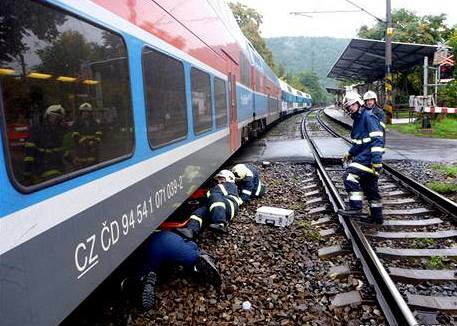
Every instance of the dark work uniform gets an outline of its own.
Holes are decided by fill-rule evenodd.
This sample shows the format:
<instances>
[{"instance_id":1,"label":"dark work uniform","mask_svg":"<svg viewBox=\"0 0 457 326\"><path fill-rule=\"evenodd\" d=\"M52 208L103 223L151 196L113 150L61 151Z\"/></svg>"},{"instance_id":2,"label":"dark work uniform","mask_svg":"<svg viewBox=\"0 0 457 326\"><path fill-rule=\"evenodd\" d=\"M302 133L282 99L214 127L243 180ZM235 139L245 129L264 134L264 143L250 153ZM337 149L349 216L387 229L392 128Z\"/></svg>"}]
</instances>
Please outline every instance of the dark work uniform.
<instances>
[{"instance_id":1,"label":"dark work uniform","mask_svg":"<svg viewBox=\"0 0 457 326\"><path fill-rule=\"evenodd\" d=\"M64 126L60 125L52 125L45 121L44 123L31 131L31 137L25 142L24 169L24 176L33 183L38 183L62 175L64 172L64 157L68 154L66 149L63 145L63 141L66 130Z\"/></svg>"},{"instance_id":2,"label":"dark work uniform","mask_svg":"<svg viewBox=\"0 0 457 326\"><path fill-rule=\"evenodd\" d=\"M100 130L99 124L91 118L87 119L81 119L76 121L73 127L73 132L72 134L75 145L75 155L74 159L79 168L89 166L94 164L98 162L98 154L99 144L101 140L102 134Z\"/></svg>"},{"instance_id":3,"label":"dark work uniform","mask_svg":"<svg viewBox=\"0 0 457 326\"><path fill-rule=\"evenodd\" d=\"M239 186L240 196L244 203L249 202L251 198L260 197L265 193L265 188L260 179L260 175L257 169L254 165L250 164L244 164L247 169L247 173L245 178L238 182Z\"/></svg>"},{"instance_id":4,"label":"dark work uniform","mask_svg":"<svg viewBox=\"0 0 457 326\"><path fill-rule=\"evenodd\" d=\"M191 214L190 220L187 226L197 234L198 234L204 224L223 223L227 223L232 220L242 202L238 195L238 189L235 183L229 182L223 182L225 183L218 184L211 188L207 193L207 205L200 207Z\"/></svg>"},{"instance_id":5,"label":"dark work uniform","mask_svg":"<svg viewBox=\"0 0 457 326\"><path fill-rule=\"evenodd\" d=\"M378 190L378 175L375 174L373 167L378 166L382 166L382 156L384 152L384 147L383 138L384 132L377 117L362 106L358 111L351 116L354 120L351 135L351 139L353 144L349 151L352 156L352 161L344 173L343 180L346 190L349 194L349 205L351 209L362 209L363 204L364 193L370 203L371 216L375 219L382 220L382 208L381 197Z\"/></svg>"}]
</instances>

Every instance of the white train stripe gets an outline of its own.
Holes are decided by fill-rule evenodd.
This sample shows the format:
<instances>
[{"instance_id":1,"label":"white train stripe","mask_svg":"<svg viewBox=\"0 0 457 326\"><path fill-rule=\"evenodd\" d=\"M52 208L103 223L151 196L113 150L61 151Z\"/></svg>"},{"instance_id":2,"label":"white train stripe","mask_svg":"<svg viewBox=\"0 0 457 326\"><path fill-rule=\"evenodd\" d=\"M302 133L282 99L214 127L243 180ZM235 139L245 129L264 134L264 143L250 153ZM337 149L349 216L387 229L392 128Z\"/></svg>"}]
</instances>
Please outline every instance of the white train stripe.
<instances>
[{"instance_id":1,"label":"white train stripe","mask_svg":"<svg viewBox=\"0 0 457 326\"><path fill-rule=\"evenodd\" d=\"M116 15L110 11L95 3L89 0L68 0L62 1L54 0L49 2L51 2L63 7L70 7L82 13L87 17L91 17L101 22L106 26L110 26L114 30L121 30L121 31L136 37L156 47L162 51L172 55L180 59L184 60L213 74L218 77L227 81L227 75L224 74L203 62L166 42L154 35L129 22L123 18Z\"/></svg>"},{"instance_id":2,"label":"white train stripe","mask_svg":"<svg viewBox=\"0 0 457 326\"><path fill-rule=\"evenodd\" d=\"M0 245L0 255L39 235L49 229L69 219L79 213L95 205L157 172L221 139L229 134L228 129L224 129L186 144L154 157L93 181L30 206L6 216L0 219L1 240Z\"/></svg>"}]
</instances>

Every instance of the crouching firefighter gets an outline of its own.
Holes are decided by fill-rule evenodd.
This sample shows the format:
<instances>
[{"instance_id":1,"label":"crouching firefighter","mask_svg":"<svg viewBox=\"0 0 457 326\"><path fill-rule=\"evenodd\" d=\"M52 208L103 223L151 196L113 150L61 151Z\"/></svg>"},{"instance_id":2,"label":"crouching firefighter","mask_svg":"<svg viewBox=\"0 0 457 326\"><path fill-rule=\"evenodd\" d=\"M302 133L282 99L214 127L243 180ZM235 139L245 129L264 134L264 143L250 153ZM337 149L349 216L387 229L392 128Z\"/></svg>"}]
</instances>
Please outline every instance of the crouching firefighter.
<instances>
[{"instance_id":1,"label":"crouching firefighter","mask_svg":"<svg viewBox=\"0 0 457 326\"><path fill-rule=\"evenodd\" d=\"M134 255L129 262L134 264L136 270L134 274L124 279L121 283L121 290L125 297L140 305L146 311L151 310L154 306L156 299L156 287L158 278L161 280L167 277L174 268L183 268L186 275L193 275L202 280L216 287L220 286L222 282L221 276L215 264L211 255L200 249L196 243L190 240L186 239L170 230L158 230L153 232L146 242ZM133 264L129 264L129 271L131 267Z\"/></svg>"},{"instance_id":2,"label":"crouching firefighter","mask_svg":"<svg viewBox=\"0 0 457 326\"><path fill-rule=\"evenodd\" d=\"M239 185L239 190L241 199L246 203L250 201L251 198L261 197L266 191L265 186L261 182L259 173L257 169L254 165L250 164L237 164L230 170L234 173L236 183Z\"/></svg>"},{"instance_id":3,"label":"crouching firefighter","mask_svg":"<svg viewBox=\"0 0 457 326\"><path fill-rule=\"evenodd\" d=\"M220 233L225 233L227 230L228 223L232 220L237 212L239 207L243 202L238 195L238 189L235 183L235 178L232 172L228 170L221 170L215 177L217 184L206 193L207 201L206 205L200 207L191 214L189 222L185 228L176 229L176 232L187 238L192 239L196 238L200 232L203 226L207 225L210 230Z\"/></svg>"},{"instance_id":4,"label":"crouching firefighter","mask_svg":"<svg viewBox=\"0 0 457 326\"><path fill-rule=\"evenodd\" d=\"M343 176L343 180L346 191L349 193L349 206L344 210L339 210L338 213L345 216L360 216L362 212L364 193L369 202L371 218L367 221L383 224L383 220L381 198L378 188L378 178L382 170L382 156L384 152L383 133L383 129L377 117L363 107L363 101L357 93L348 93L345 97L343 103L344 108L348 110L353 120L353 125L351 133L351 138L353 144L349 151L343 158L344 161L352 161L348 166Z\"/></svg>"}]
</instances>

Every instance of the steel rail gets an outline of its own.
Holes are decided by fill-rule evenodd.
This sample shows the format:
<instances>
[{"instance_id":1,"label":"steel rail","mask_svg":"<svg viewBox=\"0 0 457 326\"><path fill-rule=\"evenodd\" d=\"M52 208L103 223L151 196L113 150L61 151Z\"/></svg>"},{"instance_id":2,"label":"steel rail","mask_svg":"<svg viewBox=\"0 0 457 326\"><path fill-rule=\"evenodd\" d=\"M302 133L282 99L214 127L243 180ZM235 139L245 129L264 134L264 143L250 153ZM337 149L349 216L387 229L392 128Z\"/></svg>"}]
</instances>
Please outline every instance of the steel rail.
<instances>
[{"instance_id":1,"label":"steel rail","mask_svg":"<svg viewBox=\"0 0 457 326\"><path fill-rule=\"evenodd\" d=\"M419 324L382 264L357 223L353 219L337 215L348 239L350 240L356 255L361 261L363 269L368 280L374 287L379 304L387 320L390 325L415 325ZM309 111L303 119L301 129L302 135L308 142L316 162L318 174L323 183L330 200L334 206L334 210L344 208L344 202L324 167L316 145L308 133L306 127L306 122L310 113ZM317 115L318 122L322 124L317 111L314 111Z\"/></svg>"},{"instance_id":2,"label":"steel rail","mask_svg":"<svg viewBox=\"0 0 457 326\"><path fill-rule=\"evenodd\" d=\"M417 182L416 180L400 172L384 161L383 166L386 172L395 179L399 181L410 190L428 202L436 206L440 210L446 214L451 216L454 221L457 222L457 203L452 201L438 193ZM331 116L327 115L322 108L319 112L323 111L329 119L348 130L352 129L352 126ZM320 122L327 130L334 135L343 139L350 144L350 140L328 126L324 122ZM320 119L319 114L317 119Z\"/></svg>"}]
</instances>

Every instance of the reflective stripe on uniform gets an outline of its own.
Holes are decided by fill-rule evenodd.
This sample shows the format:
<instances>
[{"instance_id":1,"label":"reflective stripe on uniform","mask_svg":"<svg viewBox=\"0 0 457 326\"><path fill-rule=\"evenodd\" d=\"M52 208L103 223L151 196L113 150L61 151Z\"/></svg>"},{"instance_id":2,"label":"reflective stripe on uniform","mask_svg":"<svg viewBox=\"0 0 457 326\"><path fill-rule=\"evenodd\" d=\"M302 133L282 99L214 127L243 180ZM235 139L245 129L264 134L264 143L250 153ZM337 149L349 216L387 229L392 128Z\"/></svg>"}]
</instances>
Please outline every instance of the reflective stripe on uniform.
<instances>
[{"instance_id":1,"label":"reflective stripe on uniform","mask_svg":"<svg viewBox=\"0 0 457 326\"><path fill-rule=\"evenodd\" d=\"M380 125L385 129L386 128L386 124L384 122L380 122Z\"/></svg>"},{"instance_id":2,"label":"reflective stripe on uniform","mask_svg":"<svg viewBox=\"0 0 457 326\"><path fill-rule=\"evenodd\" d=\"M366 172L373 173L374 173L373 169L370 168L363 165L359 163L353 162L354 163L350 163L349 167L353 167Z\"/></svg>"},{"instance_id":3,"label":"reflective stripe on uniform","mask_svg":"<svg viewBox=\"0 0 457 326\"><path fill-rule=\"evenodd\" d=\"M384 133L381 131L377 131L369 133L369 136L372 137L383 137Z\"/></svg>"},{"instance_id":4,"label":"reflective stripe on uniform","mask_svg":"<svg viewBox=\"0 0 457 326\"><path fill-rule=\"evenodd\" d=\"M216 202L212 204L209 208L210 212L211 212L213 208L218 207L224 207L222 208L226 209L226 204L223 202Z\"/></svg>"},{"instance_id":5,"label":"reflective stripe on uniform","mask_svg":"<svg viewBox=\"0 0 457 326\"><path fill-rule=\"evenodd\" d=\"M24 148L32 148L36 147L36 144L32 142L25 142L24 146L26 147Z\"/></svg>"},{"instance_id":6,"label":"reflective stripe on uniform","mask_svg":"<svg viewBox=\"0 0 457 326\"><path fill-rule=\"evenodd\" d=\"M370 207L381 207L383 206L381 201L372 201L368 204L370 204Z\"/></svg>"},{"instance_id":7,"label":"reflective stripe on uniform","mask_svg":"<svg viewBox=\"0 0 457 326\"><path fill-rule=\"evenodd\" d=\"M244 189L243 188L242 193L246 194L250 196L252 193L252 192L246 189Z\"/></svg>"},{"instance_id":8,"label":"reflective stripe on uniform","mask_svg":"<svg viewBox=\"0 0 457 326\"><path fill-rule=\"evenodd\" d=\"M371 150L371 152L385 152L385 148L381 147L372 147Z\"/></svg>"},{"instance_id":9,"label":"reflective stripe on uniform","mask_svg":"<svg viewBox=\"0 0 457 326\"><path fill-rule=\"evenodd\" d=\"M246 176L251 177L253 177L254 176L252 172L249 168L246 167Z\"/></svg>"},{"instance_id":10,"label":"reflective stripe on uniform","mask_svg":"<svg viewBox=\"0 0 457 326\"><path fill-rule=\"evenodd\" d=\"M230 215L230 219L233 219L235 211L235 208L233 203L229 200L228 201L228 202L230 206L231 210Z\"/></svg>"},{"instance_id":11,"label":"reflective stripe on uniform","mask_svg":"<svg viewBox=\"0 0 457 326\"><path fill-rule=\"evenodd\" d=\"M224 196L227 196L228 194L227 190L226 190L224 185L222 184L218 184L218 185L222 192Z\"/></svg>"},{"instance_id":12,"label":"reflective stripe on uniform","mask_svg":"<svg viewBox=\"0 0 457 326\"><path fill-rule=\"evenodd\" d=\"M33 162L34 161L34 157L29 156L25 156L24 158L24 162Z\"/></svg>"},{"instance_id":13,"label":"reflective stripe on uniform","mask_svg":"<svg viewBox=\"0 0 457 326\"><path fill-rule=\"evenodd\" d=\"M255 195L258 196L259 196L261 189L261 182L259 178L259 182Z\"/></svg>"},{"instance_id":14,"label":"reflective stripe on uniform","mask_svg":"<svg viewBox=\"0 0 457 326\"><path fill-rule=\"evenodd\" d=\"M202 217L201 219L200 217L195 215L191 215L190 218L192 220L194 220L198 222L200 226L201 228L203 223Z\"/></svg>"},{"instance_id":15,"label":"reflective stripe on uniform","mask_svg":"<svg viewBox=\"0 0 457 326\"><path fill-rule=\"evenodd\" d=\"M349 192L349 200L356 201L362 201L363 199L363 192Z\"/></svg>"},{"instance_id":16,"label":"reflective stripe on uniform","mask_svg":"<svg viewBox=\"0 0 457 326\"><path fill-rule=\"evenodd\" d=\"M369 137L365 137L367 138L359 139L351 139L351 142L355 144L359 144L359 145L363 143L367 143L371 142L371 138Z\"/></svg>"},{"instance_id":17,"label":"reflective stripe on uniform","mask_svg":"<svg viewBox=\"0 0 457 326\"><path fill-rule=\"evenodd\" d=\"M382 167L382 163L373 163L372 166L375 167Z\"/></svg>"},{"instance_id":18,"label":"reflective stripe on uniform","mask_svg":"<svg viewBox=\"0 0 457 326\"><path fill-rule=\"evenodd\" d=\"M238 205L239 206L243 204L243 203L242 199L237 196L233 195L229 195L228 198L233 199Z\"/></svg>"},{"instance_id":19,"label":"reflective stripe on uniform","mask_svg":"<svg viewBox=\"0 0 457 326\"><path fill-rule=\"evenodd\" d=\"M348 175L346 179L347 180L355 183L359 183L358 178L359 178L358 176L354 174L348 173Z\"/></svg>"}]
</instances>

